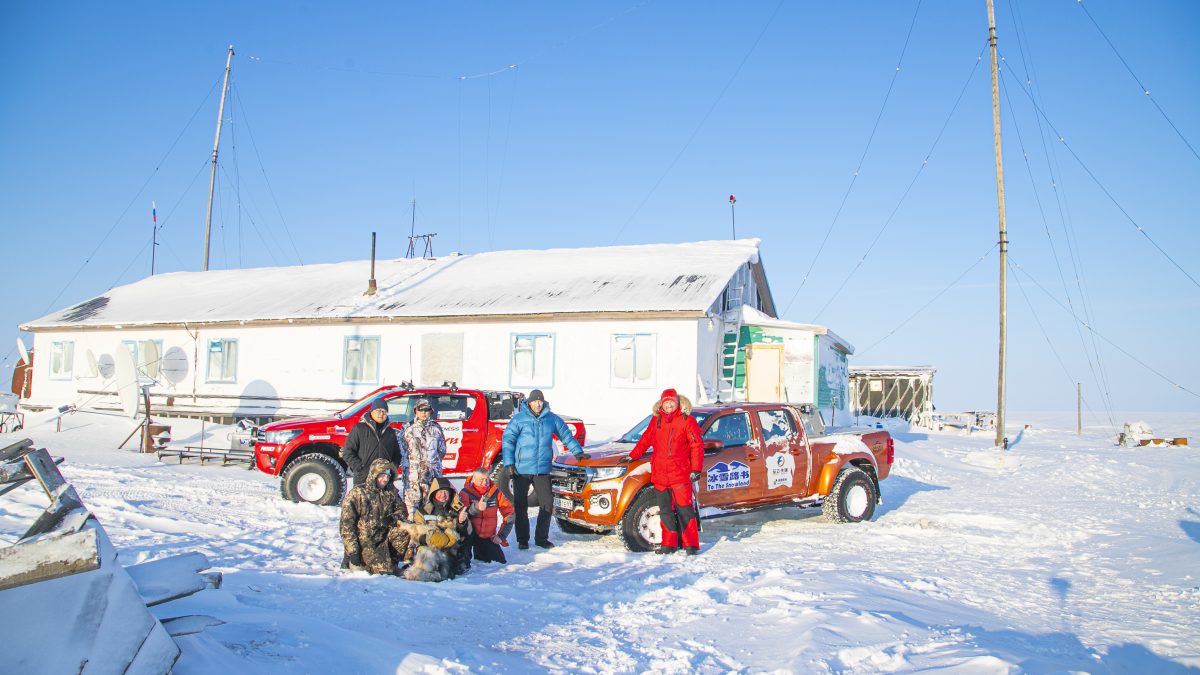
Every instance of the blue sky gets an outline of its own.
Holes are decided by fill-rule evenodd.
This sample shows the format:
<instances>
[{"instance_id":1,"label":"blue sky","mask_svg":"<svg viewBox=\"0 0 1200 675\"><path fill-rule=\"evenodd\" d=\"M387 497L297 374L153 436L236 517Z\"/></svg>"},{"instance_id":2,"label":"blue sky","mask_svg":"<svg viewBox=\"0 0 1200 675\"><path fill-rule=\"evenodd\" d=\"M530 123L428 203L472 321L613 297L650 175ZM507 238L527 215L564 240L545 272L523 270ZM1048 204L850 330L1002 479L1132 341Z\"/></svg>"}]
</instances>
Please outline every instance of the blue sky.
<instances>
[{"instance_id":1,"label":"blue sky","mask_svg":"<svg viewBox=\"0 0 1200 675\"><path fill-rule=\"evenodd\" d=\"M765 267L784 318L826 324L858 347L851 364L927 364L939 367L934 394L940 409L994 409L997 335L997 226L984 1L928 0L881 3L424 3L6 3L0 29L3 96L0 100L0 222L7 289L0 311L0 357L10 352L17 325L148 274L151 200L159 206L158 271L200 269L208 162L226 47L235 44L232 99L227 106L212 249L212 267L250 267L366 258L374 230L384 256L403 256L415 198L418 232L437 232L435 252L698 240L730 237L729 193L737 194L737 234L762 238ZM1200 242L1195 219L1200 161L1175 130L1200 148L1200 4L1192 2L1101 2L998 0L997 23L1004 68L1002 99L1011 256L1024 271L1009 273L1009 408L1074 409L1075 382L1082 382L1089 423L1109 424L1108 410L1197 410L1200 364L1192 348L1200 321ZM1094 337L1048 296L1070 305L1103 337ZM1144 96L1127 67L1151 90Z\"/></svg>"}]
</instances>

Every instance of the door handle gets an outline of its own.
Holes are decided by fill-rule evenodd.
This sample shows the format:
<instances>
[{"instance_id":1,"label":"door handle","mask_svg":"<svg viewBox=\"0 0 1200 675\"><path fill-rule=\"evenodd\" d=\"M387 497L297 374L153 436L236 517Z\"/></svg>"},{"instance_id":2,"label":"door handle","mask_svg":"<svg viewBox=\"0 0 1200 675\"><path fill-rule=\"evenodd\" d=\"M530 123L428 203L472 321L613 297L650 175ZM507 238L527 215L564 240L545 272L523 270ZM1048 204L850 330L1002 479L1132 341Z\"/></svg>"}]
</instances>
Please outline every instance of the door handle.
<instances>
[{"instance_id":1,"label":"door handle","mask_svg":"<svg viewBox=\"0 0 1200 675\"><path fill-rule=\"evenodd\" d=\"M463 431L466 432L478 432L482 430L479 428L464 428Z\"/></svg>"}]
</instances>

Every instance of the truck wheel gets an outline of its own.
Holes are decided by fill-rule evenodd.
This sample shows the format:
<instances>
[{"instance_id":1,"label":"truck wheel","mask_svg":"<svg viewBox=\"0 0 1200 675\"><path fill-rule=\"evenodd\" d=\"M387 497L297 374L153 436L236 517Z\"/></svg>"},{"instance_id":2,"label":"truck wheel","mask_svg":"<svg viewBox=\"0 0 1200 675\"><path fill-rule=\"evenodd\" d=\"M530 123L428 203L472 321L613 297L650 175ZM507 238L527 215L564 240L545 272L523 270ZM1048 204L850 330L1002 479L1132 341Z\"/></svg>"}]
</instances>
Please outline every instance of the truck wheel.
<instances>
[{"instance_id":1,"label":"truck wheel","mask_svg":"<svg viewBox=\"0 0 1200 675\"><path fill-rule=\"evenodd\" d=\"M822 510L825 518L835 523L848 523L865 521L872 517L878 497L874 483L866 473L857 467L847 467L840 472L830 492L823 501Z\"/></svg>"},{"instance_id":2,"label":"truck wheel","mask_svg":"<svg viewBox=\"0 0 1200 675\"><path fill-rule=\"evenodd\" d=\"M572 522L564 518L558 517L556 520L560 530L564 533L571 534L595 534L596 532L590 528L585 527Z\"/></svg>"},{"instance_id":3,"label":"truck wheel","mask_svg":"<svg viewBox=\"0 0 1200 675\"><path fill-rule=\"evenodd\" d=\"M515 504L515 498L513 492L513 483L510 475L503 469L503 466L498 460L492 467L489 474L490 479L497 484L500 490L509 501ZM527 493L527 507L534 508L539 506L540 502L531 483Z\"/></svg>"},{"instance_id":4,"label":"truck wheel","mask_svg":"<svg viewBox=\"0 0 1200 675\"><path fill-rule=\"evenodd\" d=\"M653 489L644 489L635 499L622 518L620 525L620 533L627 549L634 552L648 552L654 550L655 546L661 542L661 525L657 501Z\"/></svg>"},{"instance_id":5,"label":"truck wheel","mask_svg":"<svg viewBox=\"0 0 1200 675\"><path fill-rule=\"evenodd\" d=\"M312 453L302 456L289 465L281 477L280 487L283 498L295 502L309 502L324 506L340 504L345 492L346 474L340 464L330 456L318 453Z\"/></svg>"}]
</instances>

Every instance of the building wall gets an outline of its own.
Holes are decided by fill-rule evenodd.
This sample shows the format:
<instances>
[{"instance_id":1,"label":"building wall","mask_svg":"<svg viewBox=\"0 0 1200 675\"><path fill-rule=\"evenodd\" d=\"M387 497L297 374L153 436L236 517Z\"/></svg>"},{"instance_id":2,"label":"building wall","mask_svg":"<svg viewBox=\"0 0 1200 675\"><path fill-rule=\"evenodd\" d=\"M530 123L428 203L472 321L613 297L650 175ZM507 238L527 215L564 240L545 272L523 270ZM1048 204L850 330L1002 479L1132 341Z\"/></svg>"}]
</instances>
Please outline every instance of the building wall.
<instances>
[{"instance_id":1,"label":"building wall","mask_svg":"<svg viewBox=\"0 0 1200 675\"><path fill-rule=\"evenodd\" d=\"M519 390L542 389L554 410L584 418L590 423L631 425L643 416L662 388L674 387L695 400L703 399L698 394L698 372L711 368L715 355L699 356L713 342L700 337L700 327L711 323L706 319L613 320L411 323L390 322L375 324L238 326L185 330L181 328L156 330L113 329L34 333L34 348L46 357L37 359L31 406L116 404L116 396L81 392L106 390L112 392L117 387L115 362L123 341L161 340L161 371L151 389L155 402L189 406L254 415L282 408L283 412L328 411L342 407L337 399L356 399L383 385L409 381L438 386L447 374L458 375L458 383L464 387ZM515 334L551 336L553 347L544 379L535 382L513 380L512 346ZM378 338L378 376L371 382L345 382L343 365L347 338ZM614 335L634 336L641 359L652 353L652 366L638 369L646 377L628 382L613 381ZM213 382L207 370L210 340L236 340L237 364L233 382ZM73 342L73 364L67 379L50 379L51 355L55 341ZM87 354L90 350L99 366L93 374Z\"/></svg>"}]
</instances>

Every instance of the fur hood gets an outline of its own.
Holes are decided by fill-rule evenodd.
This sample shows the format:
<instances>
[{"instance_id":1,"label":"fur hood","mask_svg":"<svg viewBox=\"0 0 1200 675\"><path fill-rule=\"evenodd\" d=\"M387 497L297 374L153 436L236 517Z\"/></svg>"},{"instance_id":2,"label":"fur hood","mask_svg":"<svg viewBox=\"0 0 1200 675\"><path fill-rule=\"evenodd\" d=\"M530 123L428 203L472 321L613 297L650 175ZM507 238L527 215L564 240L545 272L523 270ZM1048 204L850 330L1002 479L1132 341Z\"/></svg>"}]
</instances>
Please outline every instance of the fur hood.
<instances>
[{"instance_id":1,"label":"fur hood","mask_svg":"<svg viewBox=\"0 0 1200 675\"><path fill-rule=\"evenodd\" d=\"M692 402L686 397L681 394L678 395L680 412L684 415L689 415L692 410ZM662 400L661 399L652 404L652 414L657 415L660 413Z\"/></svg>"},{"instance_id":2,"label":"fur hood","mask_svg":"<svg viewBox=\"0 0 1200 675\"><path fill-rule=\"evenodd\" d=\"M368 470L366 483L374 487L376 478L382 473L386 472L390 474L391 479L394 481L397 475L395 465L390 461L379 457L372 462Z\"/></svg>"}]
</instances>

